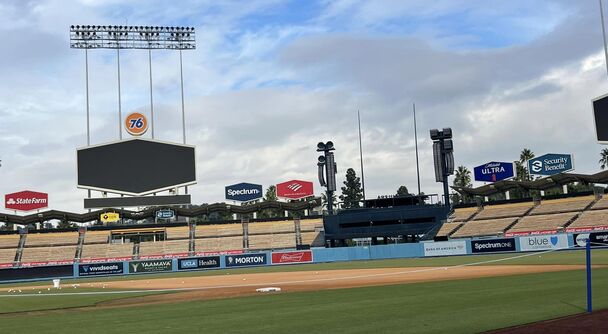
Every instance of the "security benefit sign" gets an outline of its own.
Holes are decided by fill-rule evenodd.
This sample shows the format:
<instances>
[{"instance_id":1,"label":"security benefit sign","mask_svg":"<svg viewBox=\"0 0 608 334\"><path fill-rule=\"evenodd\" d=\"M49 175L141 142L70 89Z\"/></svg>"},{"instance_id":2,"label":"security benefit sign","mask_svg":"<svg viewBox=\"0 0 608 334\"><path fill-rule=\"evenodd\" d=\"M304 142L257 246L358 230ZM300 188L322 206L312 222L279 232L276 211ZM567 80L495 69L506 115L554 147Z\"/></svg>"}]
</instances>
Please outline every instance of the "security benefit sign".
<instances>
[{"instance_id":1,"label":"security benefit sign","mask_svg":"<svg viewBox=\"0 0 608 334\"><path fill-rule=\"evenodd\" d=\"M573 170L574 168L573 158L571 154L546 154L541 156L528 160L528 170L531 175L549 176Z\"/></svg>"},{"instance_id":2,"label":"security benefit sign","mask_svg":"<svg viewBox=\"0 0 608 334\"><path fill-rule=\"evenodd\" d=\"M466 241L448 241L446 242L430 242L424 243L424 256L436 256L459 255L467 255L466 245Z\"/></svg>"},{"instance_id":3,"label":"security benefit sign","mask_svg":"<svg viewBox=\"0 0 608 334\"><path fill-rule=\"evenodd\" d=\"M490 162L483 165L478 166L474 168L474 180L482 182L495 182L509 179L515 177L515 172L514 163L510 162Z\"/></svg>"},{"instance_id":4,"label":"security benefit sign","mask_svg":"<svg viewBox=\"0 0 608 334\"><path fill-rule=\"evenodd\" d=\"M96 276L103 275L124 274L124 268L122 262L112 262L110 263L81 264L78 267L79 276Z\"/></svg>"},{"instance_id":5,"label":"security benefit sign","mask_svg":"<svg viewBox=\"0 0 608 334\"><path fill-rule=\"evenodd\" d=\"M262 198L263 194L262 189L262 185L249 183L240 183L232 185L225 187L225 199L230 200L244 202L250 201Z\"/></svg>"},{"instance_id":6,"label":"security benefit sign","mask_svg":"<svg viewBox=\"0 0 608 334\"><path fill-rule=\"evenodd\" d=\"M226 256L226 267L241 267L248 266L267 265L267 253L251 253L253 254L230 255Z\"/></svg>"},{"instance_id":7,"label":"security benefit sign","mask_svg":"<svg viewBox=\"0 0 608 334\"><path fill-rule=\"evenodd\" d=\"M219 268L220 266L220 256L208 256L206 257L202 257L190 258L182 259L178 260L178 270L204 269Z\"/></svg>"},{"instance_id":8,"label":"security benefit sign","mask_svg":"<svg viewBox=\"0 0 608 334\"><path fill-rule=\"evenodd\" d=\"M520 245L521 251L527 251L546 250L568 248L568 242L567 235L561 234L563 235L530 236L528 237L520 237Z\"/></svg>"},{"instance_id":9,"label":"security benefit sign","mask_svg":"<svg viewBox=\"0 0 608 334\"><path fill-rule=\"evenodd\" d=\"M129 262L129 273L146 273L157 272L172 271L172 259L162 259L164 260L159 260L137 261Z\"/></svg>"},{"instance_id":10,"label":"security benefit sign","mask_svg":"<svg viewBox=\"0 0 608 334\"><path fill-rule=\"evenodd\" d=\"M505 239L476 240L471 240L471 249L473 253L481 253L504 252L516 251L515 238L507 238Z\"/></svg>"}]
</instances>

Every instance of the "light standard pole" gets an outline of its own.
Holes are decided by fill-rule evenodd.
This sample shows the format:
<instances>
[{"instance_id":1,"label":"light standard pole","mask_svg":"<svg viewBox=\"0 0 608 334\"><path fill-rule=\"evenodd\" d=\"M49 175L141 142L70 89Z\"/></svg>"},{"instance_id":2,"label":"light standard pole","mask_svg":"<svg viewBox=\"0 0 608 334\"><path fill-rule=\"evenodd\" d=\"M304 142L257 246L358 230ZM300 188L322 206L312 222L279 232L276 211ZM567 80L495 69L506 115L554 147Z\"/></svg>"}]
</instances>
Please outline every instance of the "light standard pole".
<instances>
[{"instance_id":1,"label":"light standard pole","mask_svg":"<svg viewBox=\"0 0 608 334\"><path fill-rule=\"evenodd\" d=\"M321 142L317 143L317 152L322 152L325 154L318 157L318 174L320 185L326 187L327 205L328 214L333 214L333 195L336 188L336 182L335 175L337 172L337 166L334 160L334 156L333 152L335 149L332 140L325 143ZM325 171L326 178L323 176Z\"/></svg>"}]
</instances>

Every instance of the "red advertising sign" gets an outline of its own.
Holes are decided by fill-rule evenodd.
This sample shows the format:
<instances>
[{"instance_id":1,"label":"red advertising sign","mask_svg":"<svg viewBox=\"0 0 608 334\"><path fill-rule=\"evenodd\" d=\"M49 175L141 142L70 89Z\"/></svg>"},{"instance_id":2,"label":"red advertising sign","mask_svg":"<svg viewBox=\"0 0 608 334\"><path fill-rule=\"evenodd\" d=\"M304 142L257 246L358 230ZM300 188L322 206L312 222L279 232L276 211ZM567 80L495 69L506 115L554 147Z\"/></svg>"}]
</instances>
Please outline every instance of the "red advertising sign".
<instances>
[{"instance_id":1,"label":"red advertising sign","mask_svg":"<svg viewBox=\"0 0 608 334\"><path fill-rule=\"evenodd\" d=\"M523 236L536 235L544 235L555 234L559 231L555 230L538 230L536 231L514 232L509 232L505 233L505 237Z\"/></svg>"},{"instance_id":2,"label":"red advertising sign","mask_svg":"<svg viewBox=\"0 0 608 334\"><path fill-rule=\"evenodd\" d=\"M577 233L582 232L586 232L603 231L608 230L608 226L593 226L591 227L582 227L566 228L566 232L569 233L573 233L571 232Z\"/></svg>"},{"instance_id":3,"label":"red advertising sign","mask_svg":"<svg viewBox=\"0 0 608 334\"><path fill-rule=\"evenodd\" d=\"M294 180L284 182L276 185L276 193L278 197L288 198L293 199L299 199L311 196L314 194L313 187L313 183L308 181Z\"/></svg>"},{"instance_id":4,"label":"red advertising sign","mask_svg":"<svg viewBox=\"0 0 608 334\"><path fill-rule=\"evenodd\" d=\"M280 252L272 253L272 264L277 264L298 263L308 263L313 261L312 251L294 251L292 252Z\"/></svg>"},{"instance_id":5,"label":"red advertising sign","mask_svg":"<svg viewBox=\"0 0 608 334\"><path fill-rule=\"evenodd\" d=\"M17 193L5 194L5 209L24 211L29 211L48 207L48 193L43 193L31 191L22 191Z\"/></svg>"}]
</instances>

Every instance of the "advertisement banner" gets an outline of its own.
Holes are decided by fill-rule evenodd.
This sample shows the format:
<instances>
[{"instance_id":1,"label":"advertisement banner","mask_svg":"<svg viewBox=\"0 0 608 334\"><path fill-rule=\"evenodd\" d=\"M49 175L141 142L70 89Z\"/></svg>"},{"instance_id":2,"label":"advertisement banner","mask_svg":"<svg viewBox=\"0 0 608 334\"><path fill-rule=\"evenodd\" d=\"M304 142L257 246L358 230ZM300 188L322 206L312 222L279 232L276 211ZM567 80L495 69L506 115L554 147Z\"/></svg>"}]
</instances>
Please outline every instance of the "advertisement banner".
<instances>
[{"instance_id":1,"label":"advertisement banner","mask_svg":"<svg viewBox=\"0 0 608 334\"><path fill-rule=\"evenodd\" d=\"M546 154L541 156L528 160L527 164L529 173L532 175L550 176L556 174L573 170L574 168L573 158L571 154Z\"/></svg>"},{"instance_id":2,"label":"advertisement banner","mask_svg":"<svg viewBox=\"0 0 608 334\"><path fill-rule=\"evenodd\" d=\"M203 257L180 259L178 262L178 270L182 270L201 269L220 268L220 256L209 256L207 257Z\"/></svg>"},{"instance_id":3,"label":"advertisement banner","mask_svg":"<svg viewBox=\"0 0 608 334\"><path fill-rule=\"evenodd\" d=\"M243 250L241 249L237 250L227 250L223 251L203 252L195 252L195 255L198 256L204 256L223 255L230 255L243 254Z\"/></svg>"},{"instance_id":4,"label":"advertisement banner","mask_svg":"<svg viewBox=\"0 0 608 334\"><path fill-rule=\"evenodd\" d=\"M253 254L231 255L226 256L226 267L239 267L248 266L267 265L267 253L251 253Z\"/></svg>"},{"instance_id":5,"label":"advertisement banner","mask_svg":"<svg viewBox=\"0 0 608 334\"><path fill-rule=\"evenodd\" d=\"M436 256L459 255L467 255L466 245L466 241L447 241L445 242L432 242L424 243L424 256Z\"/></svg>"},{"instance_id":6,"label":"advertisement banner","mask_svg":"<svg viewBox=\"0 0 608 334\"><path fill-rule=\"evenodd\" d=\"M515 238L508 238L504 239L478 240L471 240L471 249L473 253L480 253L503 252L508 252L516 250L515 242Z\"/></svg>"},{"instance_id":7,"label":"advertisement banner","mask_svg":"<svg viewBox=\"0 0 608 334\"><path fill-rule=\"evenodd\" d=\"M546 250L568 248L568 242L567 235L562 234L560 235L544 235L524 237L520 237L520 245L521 251L527 251Z\"/></svg>"},{"instance_id":8,"label":"advertisement banner","mask_svg":"<svg viewBox=\"0 0 608 334\"><path fill-rule=\"evenodd\" d=\"M80 262L81 263L85 264L90 263L102 263L113 262L128 261L132 259L132 258L133 257L130 256L126 257L122 257L102 258L89 258L81 259Z\"/></svg>"},{"instance_id":9,"label":"advertisement banner","mask_svg":"<svg viewBox=\"0 0 608 334\"><path fill-rule=\"evenodd\" d=\"M165 260L160 260L138 261L133 261L128 264L129 269L129 273L144 273L157 272L172 271L172 260L167 259Z\"/></svg>"},{"instance_id":10,"label":"advertisement banner","mask_svg":"<svg viewBox=\"0 0 608 334\"><path fill-rule=\"evenodd\" d=\"M263 194L262 185L249 183L240 183L232 185L225 187L225 199L230 200L244 202L250 201L262 198Z\"/></svg>"},{"instance_id":11,"label":"advertisement banner","mask_svg":"<svg viewBox=\"0 0 608 334\"><path fill-rule=\"evenodd\" d=\"M515 177L515 173L514 162L490 162L476 167L474 167L474 180L482 182L495 182L508 179Z\"/></svg>"},{"instance_id":12,"label":"advertisement banner","mask_svg":"<svg viewBox=\"0 0 608 334\"><path fill-rule=\"evenodd\" d=\"M120 216L119 213L109 212L108 213L104 213L100 215L100 219L102 223L110 223L117 222L120 220Z\"/></svg>"},{"instance_id":13,"label":"advertisement banner","mask_svg":"<svg viewBox=\"0 0 608 334\"><path fill-rule=\"evenodd\" d=\"M281 183L276 185L276 195L279 197L293 199L299 199L311 196L314 194L313 184L312 182L297 180L293 180Z\"/></svg>"},{"instance_id":14,"label":"advertisement banner","mask_svg":"<svg viewBox=\"0 0 608 334\"><path fill-rule=\"evenodd\" d=\"M5 195L5 207L7 210L30 211L49 207L48 206L48 194L46 193L36 192L27 190L24 191L8 194Z\"/></svg>"},{"instance_id":15,"label":"advertisement banner","mask_svg":"<svg viewBox=\"0 0 608 334\"><path fill-rule=\"evenodd\" d=\"M27 268L9 268L0 270L0 281L44 278L67 277L73 276L73 265L61 265L59 266L31 267Z\"/></svg>"},{"instance_id":16,"label":"advertisement banner","mask_svg":"<svg viewBox=\"0 0 608 334\"><path fill-rule=\"evenodd\" d=\"M575 233L582 232L587 232L604 231L608 230L608 226L595 226L591 227L582 227L566 228L566 232L570 233L575 232Z\"/></svg>"},{"instance_id":17,"label":"advertisement banner","mask_svg":"<svg viewBox=\"0 0 608 334\"><path fill-rule=\"evenodd\" d=\"M101 275L124 274L124 268L122 262L114 262L112 263L102 263L82 264L78 266L79 276L94 276Z\"/></svg>"},{"instance_id":18,"label":"advertisement banner","mask_svg":"<svg viewBox=\"0 0 608 334\"><path fill-rule=\"evenodd\" d=\"M595 232L592 233L573 234L574 243L575 247L586 247L586 241L588 238L591 242L591 246L594 247L604 246L608 246L608 232Z\"/></svg>"},{"instance_id":19,"label":"advertisement banner","mask_svg":"<svg viewBox=\"0 0 608 334\"><path fill-rule=\"evenodd\" d=\"M273 252L271 260L273 265L274 264L300 263L308 263L313 262L313 256L311 251L294 251L292 252Z\"/></svg>"},{"instance_id":20,"label":"advertisement banner","mask_svg":"<svg viewBox=\"0 0 608 334\"><path fill-rule=\"evenodd\" d=\"M503 235L506 237L522 236L537 235L542 235L557 234L557 229L552 229L554 230L539 230L535 231L515 232L508 232Z\"/></svg>"},{"instance_id":21,"label":"advertisement banner","mask_svg":"<svg viewBox=\"0 0 608 334\"><path fill-rule=\"evenodd\" d=\"M174 217L174 211L169 209L165 209L167 210L160 210L156 212L156 218L163 219L169 219Z\"/></svg>"}]
</instances>

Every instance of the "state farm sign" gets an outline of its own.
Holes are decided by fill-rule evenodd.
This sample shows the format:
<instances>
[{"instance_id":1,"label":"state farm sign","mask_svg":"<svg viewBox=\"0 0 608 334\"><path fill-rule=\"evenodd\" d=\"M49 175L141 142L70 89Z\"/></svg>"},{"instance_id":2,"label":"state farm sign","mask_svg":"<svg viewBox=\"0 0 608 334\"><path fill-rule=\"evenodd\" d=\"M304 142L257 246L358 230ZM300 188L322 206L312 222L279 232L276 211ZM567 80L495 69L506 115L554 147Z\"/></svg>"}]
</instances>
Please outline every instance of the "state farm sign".
<instances>
[{"instance_id":1,"label":"state farm sign","mask_svg":"<svg viewBox=\"0 0 608 334\"><path fill-rule=\"evenodd\" d=\"M280 183L276 185L276 193L278 197L288 198L293 199L298 199L308 197L313 195L313 184L312 182L297 180L292 180L286 182Z\"/></svg>"},{"instance_id":2,"label":"state farm sign","mask_svg":"<svg viewBox=\"0 0 608 334\"><path fill-rule=\"evenodd\" d=\"M43 193L31 191L22 191L5 195L5 208L10 210L29 211L48 207L48 193Z\"/></svg>"}]
</instances>

